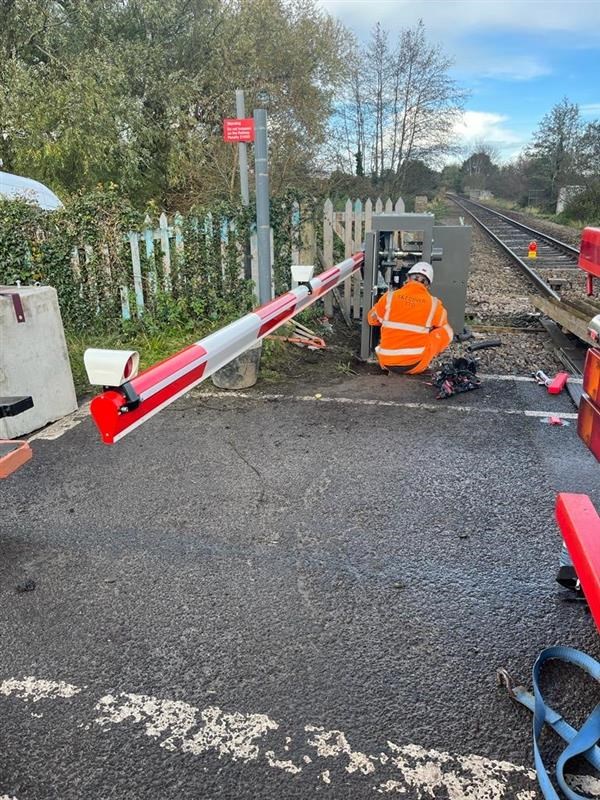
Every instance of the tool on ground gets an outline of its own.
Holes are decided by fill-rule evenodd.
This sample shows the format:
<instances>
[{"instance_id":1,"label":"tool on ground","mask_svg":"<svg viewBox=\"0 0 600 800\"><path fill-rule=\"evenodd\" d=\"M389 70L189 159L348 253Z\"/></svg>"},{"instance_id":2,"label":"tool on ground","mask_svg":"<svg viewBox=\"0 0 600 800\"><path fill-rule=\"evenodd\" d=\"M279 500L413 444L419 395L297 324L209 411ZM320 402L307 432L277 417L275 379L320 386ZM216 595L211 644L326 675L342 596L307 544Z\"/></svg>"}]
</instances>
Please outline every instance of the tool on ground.
<instances>
[{"instance_id":1,"label":"tool on ground","mask_svg":"<svg viewBox=\"0 0 600 800\"><path fill-rule=\"evenodd\" d=\"M546 387L549 394L560 394L566 385L570 374L566 372L560 372L556 374L554 378L550 378L546 373L541 370L539 370L532 374L537 383Z\"/></svg>"},{"instance_id":2,"label":"tool on ground","mask_svg":"<svg viewBox=\"0 0 600 800\"><path fill-rule=\"evenodd\" d=\"M322 338L315 336L297 335L287 336L271 335L265 338L276 340L294 344L301 347L305 347L310 350L317 350L326 349L326 343Z\"/></svg>"},{"instance_id":3,"label":"tool on ground","mask_svg":"<svg viewBox=\"0 0 600 800\"><path fill-rule=\"evenodd\" d=\"M544 725L548 725L568 744L557 760L555 773L558 784L567 800L588 800L584 796L577 793L567 784L565 777L565 768L568 762L577 757L584 757L595 769L600 770L600 748L596 745L600 739L600 703L595 707L578 731L574 728L555 710L547 704L540 689L540 678L544 665L549 661L560 661L579 667L595 680L600 682L600 663L581 651L569 647L555 646L543 650L535 661L532 674L533 695L522 686L515 686L509 673L504 669L497 670L497 684L506 688L512 700L522 705L533 713L533 741L535 766L539 785L545 800L561 800L554 787L540 752L539 742Z\"/></svg>"},{"instance_id":4,"label":"tool on ground","mask_svg":"<svg viewBox=\"0 0 600 800\"><path fill-rule=\"evenodd\" d=\"M566 385L569 377L569 373L565 372L558 372L547 387L549 394L559 394L562 392Z\"/></svg>"},{"instance_id":5,"label":"tool on ground","mask_svg":"<svg viewBox=\"0 0 600 800\"><path fill-rule=\"evenodd\" d=\"M576 594L583 599L585 599L581 585L573 563L565 543L563 542L559 559L559 569L555 579L560 585Z\"/></svg>"},{"instance_id":6,"label":"tool on ground","mask_svg":"<svg viewBox=\"0 0 600 800\"><path fill-rule=\"evenodd\" d=\"M445 399L454 395L476 389L480 386L482 380L476 375L479 363L477 358L460 356L442 363L440 368L433 376L432 384L438 388L437 399ZM502 345L500 340L489 340L476 343L467 347L466 350L470 353L480 350L494 348Z\"/></svg>"},{"instance_id":7,"label":"tool on ground","mask_svg":"<svg viewBox=\"0 0 600 800\"><path fill-rule=\"evenodd\" d=\"M305 347L310 350L317 350L326 349L326 344L323 338L319 337L316 333L295 319L290 322L292 330L289 336L281 335L270 335L265 338L281 341L294 344L300 347Z\"/></svg>"},{"instance_id":8,"label":"tool on ground","mask_svg":"<svg viewBox=\"0 0 600 800\"><path fill-rule=\"evenodd\" d=\"M550 384L551 380L547 374L541 370L539 370L532 374L532 375L538 384L546 387Z\"/></svg>"}]
</instances>

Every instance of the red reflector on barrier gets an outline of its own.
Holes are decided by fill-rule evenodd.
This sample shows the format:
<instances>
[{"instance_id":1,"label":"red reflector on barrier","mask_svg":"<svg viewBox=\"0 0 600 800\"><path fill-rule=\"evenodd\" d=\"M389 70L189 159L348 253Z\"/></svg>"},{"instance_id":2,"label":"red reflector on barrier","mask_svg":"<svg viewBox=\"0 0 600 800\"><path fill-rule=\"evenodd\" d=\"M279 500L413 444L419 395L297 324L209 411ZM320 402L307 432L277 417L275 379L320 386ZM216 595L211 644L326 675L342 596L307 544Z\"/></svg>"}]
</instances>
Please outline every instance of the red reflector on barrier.
<instances>
[{"instance_id":1,"label":"red reflector on barrier","mask_svg":"<svg viewBox=\"0 0 600 800\"><path fill-rule=\"evenodd\" d=\"M585 362L583 380L583 390L589 397L593 403L600 406L600 351L592 349L588 349Z\"/></svg>"},{"instance_id":2,"label":"red reflector on barrier","mask_svg":"<svg viewBox=\"0 0 600 800\"><path fill-rule=\"evenodd\" d=\"M557 521L597 627L600 631L600 519L588 495L562 493L557 496L556 507L556 515Z\"/></svg>"},{"instance_id":3,"label":"red reflector on barrier","mask_svg":"<svg viewBox=\"0 0 600 800\"><path fill-rule=\"evenodd\" d=\"M596 276L600 276L600 228L590 227L586 227L583 231L580 246L579 262L578 260L579 267Z\"/></svg>"},{"instance_id":4,"label":"red reflector on barrier","mask_svg":"<svg viewBox=\"0 0 600 800\"><path fill-rule=\"evenodd\" d=\"M583 395L581 399L578 413L577 428L577 433L596 458L600 461L600 411L590 400L587 396Z\"/></svg>"}]
</instances>

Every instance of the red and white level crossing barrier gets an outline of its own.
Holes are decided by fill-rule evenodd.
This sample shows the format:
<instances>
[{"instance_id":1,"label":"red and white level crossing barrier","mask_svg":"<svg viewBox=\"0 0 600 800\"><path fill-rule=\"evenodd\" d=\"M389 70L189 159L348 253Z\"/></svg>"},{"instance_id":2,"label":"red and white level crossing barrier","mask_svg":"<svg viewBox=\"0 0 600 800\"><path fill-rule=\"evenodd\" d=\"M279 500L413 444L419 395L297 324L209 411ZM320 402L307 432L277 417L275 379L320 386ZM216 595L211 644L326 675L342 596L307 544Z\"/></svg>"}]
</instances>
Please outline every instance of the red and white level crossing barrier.
<instances>
[{"instance_id":1,"label":"red and white level crossing barrier","mask_svg":"<svg viewBox=\"0 0 600 800\"><path fill-rule=\"evenodd\" d=\"M360 252L313 278L307 285L303 284L267 303L167 359L149 368L121 386L108 389L92 400L90 411L105 444L113 444L204 380L328 292L361 268L365 255Z\"/></svg>"}]
</instances>

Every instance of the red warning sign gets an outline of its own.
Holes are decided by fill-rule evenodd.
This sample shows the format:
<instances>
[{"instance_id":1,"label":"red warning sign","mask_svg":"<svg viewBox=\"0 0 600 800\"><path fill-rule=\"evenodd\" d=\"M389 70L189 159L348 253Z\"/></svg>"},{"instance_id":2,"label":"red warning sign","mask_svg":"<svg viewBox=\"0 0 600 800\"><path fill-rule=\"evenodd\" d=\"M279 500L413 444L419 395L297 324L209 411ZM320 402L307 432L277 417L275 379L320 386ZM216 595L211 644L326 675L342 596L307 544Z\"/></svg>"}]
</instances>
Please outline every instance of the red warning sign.
<instances>
[{"instance_id":1,"label":"red warning sign","mask_svg":"<svg viewBox=\"0 0 600 800\"><path fill-rule=\"evenodd\" d=\"M254 118L242 118L224 119L223 138L225 142L253 142L255 138Z\"/></svg>"}]
</instances>

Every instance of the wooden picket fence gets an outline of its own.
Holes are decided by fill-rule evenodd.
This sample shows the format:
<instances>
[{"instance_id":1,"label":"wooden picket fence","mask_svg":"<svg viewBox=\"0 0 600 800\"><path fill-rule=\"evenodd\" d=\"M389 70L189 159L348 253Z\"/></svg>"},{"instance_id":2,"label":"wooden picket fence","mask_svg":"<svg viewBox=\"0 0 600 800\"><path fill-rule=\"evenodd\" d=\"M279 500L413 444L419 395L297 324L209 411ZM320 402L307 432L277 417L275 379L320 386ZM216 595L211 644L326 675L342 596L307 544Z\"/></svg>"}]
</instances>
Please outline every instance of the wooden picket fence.
<instances>
[{"instance_id":1,"label":"wooden picket fence","mask_svg":"<svg viewBox=\"0 0 600 800\"><path fill-rule=\"evenodd\" d=\"M371 230L373 213L404 212L404 201L399 197L394 203L389 197L385 202L379 197L374 202L369 198L364 202L347 198L343 211L335 211L331 198L324 201L322 223L322 251L319 246L314 214L303 217L303 209L297 204L292 205L291 234L291 264L313 264L320 268L327 268L335 264L341 248L345 259L358 251L364 241L365 233ZM185 250L182 216L177 212L170 223L164 211L160 216L157 228L147 216L142 232L129 231L126 236L131 258L129 280L120 287L121 315L124 320L132 317L130 297L134 299L136 316L141 317L148 302L148 293L156 295L158 291L169 293L172 285L171 278L174 260L183 255ZM341 286L338 298L346 314L356 319L360 317L362 301L360 275L356 274ZM85 245L73 250L71 262L75 277L81 278L83 263L91 261L94 254L91 246ZM226 247L229 235L236 235L230 225L224 224L221 231L222 250ZM102 253L96 254L110 275L110 258L107 247L103 246ZM256 285L257 263L255 237L252 237L252 275ZM333 314L332 297L329 293L325 299L325 314ZM243 275L243 255L240 251L239 273Z\"/></svg>"},{"instance_id":2,"label":"wooden picket fence","mask_svg":"<svg viewBox=\"0 0 600 800\"><path fill-rule=\"evenodd\" d=\"M348 198L343 212L335 212L332 200L328 199L324 203L323 226L323 260L326 265L333 265L334 237L338 237L344 244L344 258L348 258L360 249L366 233L372 230L372 219L373 213L391 212L402 213L406 210L403 199L399 198L394 202L389 198L384 202L378 197L374 203L369 197L363 204L359 198L353 202ZM341 302L347 315L352 314L355 320L360 317L363 300L361 293L361 277L357 272L343 283ZM332 298L328 294L325 313L332 313Z\"/></svg>"}]
</instances>

